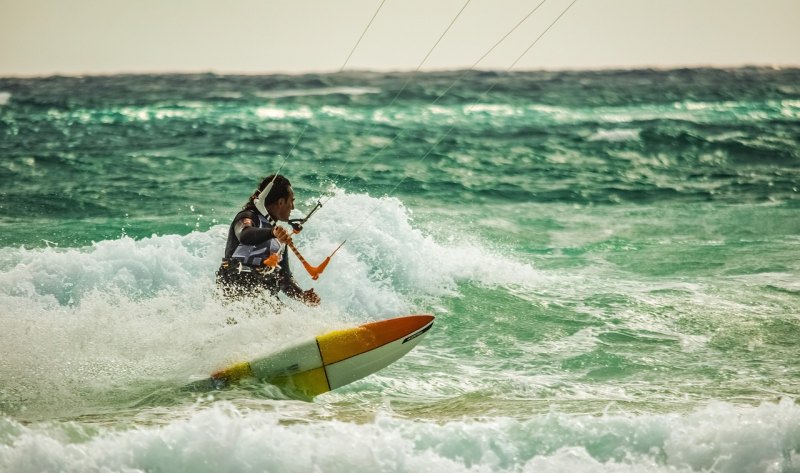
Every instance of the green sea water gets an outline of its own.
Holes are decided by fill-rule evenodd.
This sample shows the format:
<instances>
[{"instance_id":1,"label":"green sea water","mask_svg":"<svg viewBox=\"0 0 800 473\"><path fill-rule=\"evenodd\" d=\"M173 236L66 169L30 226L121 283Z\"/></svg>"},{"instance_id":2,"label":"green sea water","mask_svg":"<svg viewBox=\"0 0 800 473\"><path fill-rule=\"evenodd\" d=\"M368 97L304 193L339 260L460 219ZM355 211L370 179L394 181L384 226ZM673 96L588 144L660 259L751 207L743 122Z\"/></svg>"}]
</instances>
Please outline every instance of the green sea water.
<instances>
[{"instance_id":1,"label":"green sea water","mask_svg":"<svg viewBox=\"0 0 800 473\"><path fill-rule=\"evenodd\" d=\"M381 74L364 72L290 76L230 76L202 75L0 78L0 471L800 471L800 208L800 71L746 68L655 71ZM416 350L377 374L309 402L261 381L203 395L182 392L180 386L232 363L263 355L326 331L410 313L433 313L438 319ZM294 241L314 265L347 240L317 282L292 261L299 284L320 294L323 303L315 309L290 302L280 312L256 299L226 306L214 296L214 278L231 220L263 177L282 165L297 193L297 217L320 201L324 204Z\"/></svg>"}]
</instances>

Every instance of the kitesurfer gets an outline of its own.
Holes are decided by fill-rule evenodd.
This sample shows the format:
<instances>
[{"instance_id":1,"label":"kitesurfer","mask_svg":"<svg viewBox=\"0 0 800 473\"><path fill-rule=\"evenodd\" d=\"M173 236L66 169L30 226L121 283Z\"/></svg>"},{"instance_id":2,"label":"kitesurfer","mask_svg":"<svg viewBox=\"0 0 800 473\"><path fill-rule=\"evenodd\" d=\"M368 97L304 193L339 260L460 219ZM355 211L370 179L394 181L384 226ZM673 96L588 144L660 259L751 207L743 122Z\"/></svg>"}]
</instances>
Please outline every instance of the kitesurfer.
<instances>
[{"instance_id":1,"label":"kitesurfer","mask_svg":"<svg viewBox=\"0 0 800 473\"><path fill-rule=\"evenodd\" d=\"M266 291L274 297L281 291L290 297L310 305L317 305L321 300L313 289L303 290L297 285L290 268L285 244L292 240L289 232L276 222L288 222L294 206L294 192L288 179L279 174L267 176L239 213L234 218L229 229L224 257L217 273L217 283L227 297L234 298L256 294L260 291Z\"/></svg>"}]
</instances>

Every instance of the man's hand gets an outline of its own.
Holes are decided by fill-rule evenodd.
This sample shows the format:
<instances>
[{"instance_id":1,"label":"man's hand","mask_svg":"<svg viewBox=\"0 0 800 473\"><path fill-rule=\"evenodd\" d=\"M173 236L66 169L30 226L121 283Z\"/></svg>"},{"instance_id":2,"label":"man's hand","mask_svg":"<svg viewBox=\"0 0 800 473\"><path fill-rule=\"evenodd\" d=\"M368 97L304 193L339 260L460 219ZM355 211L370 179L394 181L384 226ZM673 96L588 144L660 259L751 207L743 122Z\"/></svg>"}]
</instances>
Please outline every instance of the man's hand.
<instances>
[{"instance_id":1,"label":"man's hand","mask_svg":"<svg viewBox=\"0 0 800 473\"><path fill-rule=\"evenodd\" d=\"M320 304L321 300L319 296L315 292L313 288L303 292L301 296L301 301L310 306L316 306Z\"/></svg>"},{"instance_id":2,"label":"man's hand","mask_svg":"<svg viewBox=\"0 0 800 473\"><path fill-rule=\"evenodd\" d=\"M272 230L272 232L275 237L280 243L285 244L291 241L291 234L286 230L282 227L276 225Z\"/></svg>"}]
</instances>

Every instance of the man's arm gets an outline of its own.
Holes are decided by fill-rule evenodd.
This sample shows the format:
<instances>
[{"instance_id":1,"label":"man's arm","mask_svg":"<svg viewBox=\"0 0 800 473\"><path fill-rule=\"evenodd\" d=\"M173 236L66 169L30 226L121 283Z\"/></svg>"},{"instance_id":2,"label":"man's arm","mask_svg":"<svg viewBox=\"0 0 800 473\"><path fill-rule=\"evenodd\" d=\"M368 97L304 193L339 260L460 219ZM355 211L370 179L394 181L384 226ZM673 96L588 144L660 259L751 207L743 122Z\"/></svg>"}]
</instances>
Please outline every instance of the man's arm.
<instances>
[{"instance_id":1,"label":"man's arm","mask_svg":"<svg viewBox=\"0 0 800 473\"><path fill-rule=\"evenodd\" d=\"M254 221L251 217L245 216L235 223L234 228L235 235L240 242L246 245L257 245L275 237L272 229L256 227Z\"/></svg>"}]
</instances>

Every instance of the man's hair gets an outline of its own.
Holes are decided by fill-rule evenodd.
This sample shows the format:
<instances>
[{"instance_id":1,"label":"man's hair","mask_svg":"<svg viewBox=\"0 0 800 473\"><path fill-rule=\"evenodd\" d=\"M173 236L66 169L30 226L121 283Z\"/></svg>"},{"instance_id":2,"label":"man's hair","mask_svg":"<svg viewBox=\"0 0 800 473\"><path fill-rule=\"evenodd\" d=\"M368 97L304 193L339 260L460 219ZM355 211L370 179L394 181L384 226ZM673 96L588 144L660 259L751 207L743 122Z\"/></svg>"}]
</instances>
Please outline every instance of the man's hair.
<instances>
[{"instance_id":1,"label":"man's hair","mask_svg":"<svg viewBox=\"0 0 800 473\"><path fill-rule=\"evenodd\" d=\"M266 197L265 201L265 205L270 205L282 198L287 198L289 195L289 188L291 185L290 181L285 176L278 174L280 175L270 175L264 178L256 191L250 198L248 202L244 207L246 209L255 209L254 201L262 190L271 182L273 182L272 187Z\"/></svg>"}]
</instances>

